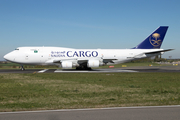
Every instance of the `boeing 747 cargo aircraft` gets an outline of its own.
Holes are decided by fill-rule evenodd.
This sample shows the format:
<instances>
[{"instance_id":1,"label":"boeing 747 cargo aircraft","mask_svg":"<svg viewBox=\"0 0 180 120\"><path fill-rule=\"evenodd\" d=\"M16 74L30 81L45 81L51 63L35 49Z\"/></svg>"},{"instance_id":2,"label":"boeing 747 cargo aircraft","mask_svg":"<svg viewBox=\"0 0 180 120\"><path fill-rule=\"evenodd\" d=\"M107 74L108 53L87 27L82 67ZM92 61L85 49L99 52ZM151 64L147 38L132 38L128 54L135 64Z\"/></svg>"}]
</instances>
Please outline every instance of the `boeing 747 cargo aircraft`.
<instances>
[{"instance_id":1,"label":"boeing 747 cargo aircraft","mask_svg":"<svg viewBox=\"0 0 180 120\"><path fill-rule=\"evenodd\" d=\"M4 58L5 59L12 62L17 63L21 65L21 70L25 70L23 66L24 65L26 64L31 65L56 65L62 67L63 69L76 67L76 69L89 69L92 67L98 67L104 65L113 64L117 64L127 62L138 59L160 55L161 55L165 52L173 49L160 49L161 46L166 33L168 28L168 26L161 26L157 29L138 45L136 47L129 49L78 49L59 47L19 47L17 48L13 51L5 55Z\"/></svg>"}]
</instances>

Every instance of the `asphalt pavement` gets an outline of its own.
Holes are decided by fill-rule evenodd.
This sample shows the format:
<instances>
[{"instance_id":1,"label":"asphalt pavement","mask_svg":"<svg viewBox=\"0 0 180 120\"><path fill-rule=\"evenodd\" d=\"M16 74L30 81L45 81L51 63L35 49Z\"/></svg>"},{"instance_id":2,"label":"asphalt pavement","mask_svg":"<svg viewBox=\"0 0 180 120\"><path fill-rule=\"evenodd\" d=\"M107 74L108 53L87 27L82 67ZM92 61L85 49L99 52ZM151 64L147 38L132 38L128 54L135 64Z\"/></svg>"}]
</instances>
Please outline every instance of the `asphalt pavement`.
<instances>
[{"instance_id":1,"label":"asphalt pavement","mask_svg":"<svg viewBox=\"0 0 180 120\"><path fill-rule=\"evenodd\" d=\"M145 66L141 67L134 67L118 68L114 68L100 69L84 70L68 69L27 69L24 71L19 70L21 69L0 69L0 73L100 73L121 72L119 73L124 72L180 72L180 66L157 66L159 67L155 66Z\"/></svg>"},{"instance_id":2,"label":"asphalt pavement","mask_svg":"<svg viewBox=\"0 0 180 120\"><path fill-rule=\"evenodd\" d=\"M161 106L157 107L134 107L116 108L88 109L67 110L60 110L44 111L40 111L20 112L12 112L0 113L0 120L180 120L180 106Z\"/></svg>"}]
</instances>

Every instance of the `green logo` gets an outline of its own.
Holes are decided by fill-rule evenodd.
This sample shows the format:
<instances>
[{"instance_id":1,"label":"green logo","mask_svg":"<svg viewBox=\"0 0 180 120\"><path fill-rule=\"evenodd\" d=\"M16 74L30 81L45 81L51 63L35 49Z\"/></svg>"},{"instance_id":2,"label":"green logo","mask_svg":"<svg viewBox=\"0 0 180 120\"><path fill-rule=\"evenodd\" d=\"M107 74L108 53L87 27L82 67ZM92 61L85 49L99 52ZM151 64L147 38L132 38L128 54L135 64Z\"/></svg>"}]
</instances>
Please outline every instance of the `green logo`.
<instances>
[{"instance_id":1,"label":"green logo","mask_svg":"<svg viewBox=\"0 0 180 120\"><path fill-rule=\"evenodd\" d=\"M34 50L34 53L38 53L38 51L36 50Z\"/></svg>"}]
</instances>

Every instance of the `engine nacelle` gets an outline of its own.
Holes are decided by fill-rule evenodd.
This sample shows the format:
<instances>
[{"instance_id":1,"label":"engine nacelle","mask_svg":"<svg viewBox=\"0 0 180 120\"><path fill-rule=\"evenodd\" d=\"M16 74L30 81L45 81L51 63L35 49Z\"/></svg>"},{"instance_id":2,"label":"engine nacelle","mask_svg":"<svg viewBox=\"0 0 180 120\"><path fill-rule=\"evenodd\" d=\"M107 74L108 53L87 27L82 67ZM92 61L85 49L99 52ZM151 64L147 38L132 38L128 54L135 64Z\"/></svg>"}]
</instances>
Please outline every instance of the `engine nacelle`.
<instances>
[{"instance_id":1,"label":"engine nacelle","mask_svg":"<svg viewBox=\"0 0 180 120\"><path fill-rule=\"evenodd\" d=\"M100 63L99 60L89 60L87 64L88 67L99 67Z\"/></svg>"},{"instance_id":2,"label":"engine nacelle","mask_svg":"<svg viewBox=\"0 0 180 120\"><path fill-rule=\"evenodd\" d=\"M73 65L72 62L68 61L64 61L61 63L61 67L64 68L72 68Z\"/></svg>"}]
</instances>

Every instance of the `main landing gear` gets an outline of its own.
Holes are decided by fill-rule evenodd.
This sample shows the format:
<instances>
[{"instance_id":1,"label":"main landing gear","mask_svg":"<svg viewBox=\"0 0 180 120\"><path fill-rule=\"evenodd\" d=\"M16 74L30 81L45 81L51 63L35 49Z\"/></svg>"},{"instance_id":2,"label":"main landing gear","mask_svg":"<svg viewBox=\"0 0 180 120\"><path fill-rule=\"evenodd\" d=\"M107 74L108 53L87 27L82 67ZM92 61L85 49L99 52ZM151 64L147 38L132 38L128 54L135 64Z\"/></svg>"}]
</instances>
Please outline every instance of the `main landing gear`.
<instances>
[{"instance_id":1,"label":"main landing gear","mask_svg":"<svg viewBox=\"0 0 180 120\"><path fill-rule=\"evenodd\" d=\"M75 70L93 70L89 67L85 66L80 66L75 68L77 69Z\"/></svg>"}]
</instances>

